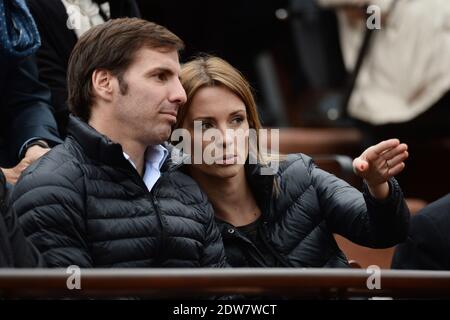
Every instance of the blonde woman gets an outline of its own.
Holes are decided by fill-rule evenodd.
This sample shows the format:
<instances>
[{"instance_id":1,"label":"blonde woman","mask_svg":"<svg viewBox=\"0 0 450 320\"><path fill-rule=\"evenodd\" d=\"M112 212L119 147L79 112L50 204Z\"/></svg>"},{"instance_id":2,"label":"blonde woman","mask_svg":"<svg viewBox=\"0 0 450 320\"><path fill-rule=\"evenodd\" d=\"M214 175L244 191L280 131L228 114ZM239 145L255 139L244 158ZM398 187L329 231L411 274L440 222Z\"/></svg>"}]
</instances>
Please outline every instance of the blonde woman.
<instances>
[{"instance_id":1,"label":"blonde woman","mask_svg":"<svg viewBox=\"0 0 450 320\"><path fill-rule=\"evenodd\" d=\"M289 154L279 164L277 172L272 175L261 175L261 171L268 163L249 164L248 158L252 151L247 142L241 149L233 148L232 152L226 149L229 143L227 131L242 130L247 133L251 128L257 131L261 128L255 103L249 84L240 73L224 60L216 57L207 56L196 59L182 66L181 79L187 95L187 102L179 112L176 127L186 129L194 135L194 121L201 121L201 130L216 129L223 134L223 156L212 164L189 164L182 167L200 186L213 206L217 223L221 232L228 261L234 267L345 267L349 264L334 240L333 233L337 233L361 245L377 248L390 247L404 240L408 231L409 213L399 186L393 177L404 169L404 160L408 157L407 146L396 139L384 141L365 150L360 157L354 160L354 171L364 179L364 191L360 192L343 181L315 166L311 158L303 154ZM196 144L204 151L209 143L202 141L192 141L194 149ZM240 162L243 156L246 161Z\"/></svg>"}]
</instances>

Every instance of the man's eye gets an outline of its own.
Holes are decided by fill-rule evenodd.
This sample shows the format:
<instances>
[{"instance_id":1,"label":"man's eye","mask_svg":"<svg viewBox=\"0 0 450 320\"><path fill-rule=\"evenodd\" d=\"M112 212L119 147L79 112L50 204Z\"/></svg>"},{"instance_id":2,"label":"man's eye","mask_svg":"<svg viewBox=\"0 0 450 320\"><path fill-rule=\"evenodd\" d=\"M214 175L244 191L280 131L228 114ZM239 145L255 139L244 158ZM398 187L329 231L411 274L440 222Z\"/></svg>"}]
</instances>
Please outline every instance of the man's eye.
<instances>
[{"instance_id":1,"label":"man's eye","mask_svg":"<svg viewBox=\"0 0 450 320\"><path fill-rule=\"evenodd\" d=\"M156 75L157 79L160 81L166 81L167 79L167 75L164 73L160 73Z\"/></svg>"}]
</instances>

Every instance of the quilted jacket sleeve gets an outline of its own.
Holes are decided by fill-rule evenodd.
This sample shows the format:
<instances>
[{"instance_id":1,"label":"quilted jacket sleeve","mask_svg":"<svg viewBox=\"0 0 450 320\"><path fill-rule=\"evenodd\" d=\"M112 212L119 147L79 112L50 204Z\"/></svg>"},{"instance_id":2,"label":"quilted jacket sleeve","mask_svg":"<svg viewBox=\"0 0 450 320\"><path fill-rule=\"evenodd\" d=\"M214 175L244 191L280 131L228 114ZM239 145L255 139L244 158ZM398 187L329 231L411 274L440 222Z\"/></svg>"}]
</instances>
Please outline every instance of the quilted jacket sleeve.
<instances>
[{"instance_id":1,"label":"quilted jacket sleeve","mask_svg":"<svg viewBox=\"0 0 450 320\"><path fill-rule=\"evenodd\" d=\"M383 248L390 247L405 240L407 236L410 214L399 185L393 177L388 181L390 189L388 198L381 200L372 197L365 183L361 192L335 176L315 166L310 158L307 164L319 202L328 226L333 233L337 233L360 245L375 248Z\"/></svg>"},{"instance_id":2,"label":"quilted jacket sleeve","mask_svg":"<svg viewBox=\"0 0 450 320\"><path fill-rule=\"evenodd\" d=\"M208 214L211 218L208 220L206 229L205 246L204 253L201 260L201 266L204 267L212 267L210 268L224 267L226 266L225 257L224 247L221 235L217 225L214 219L214 212L212 206L208 203L206 207Z\"/></svg>"},{"instance_id":3,"label":"quilted jacket sleeve","mask_svg":"<svg viewBox=\"0 0 450 320\"><path fill-rule=\"evenodd\" d=\"M85 238L86 228L83 217L84 216L83 175L81 170L75 163L60 161L58 167L54 161L50 161L55 148L45 156L27 169L15 187L11 196L11 203L10 210L14 211L17 215L27 237L38 249L48 267L67 267L71 265L88 268L92 267L92 263L87 242ZM39 165L39 170L34 171Z\"/></svg>"}]
</instances>

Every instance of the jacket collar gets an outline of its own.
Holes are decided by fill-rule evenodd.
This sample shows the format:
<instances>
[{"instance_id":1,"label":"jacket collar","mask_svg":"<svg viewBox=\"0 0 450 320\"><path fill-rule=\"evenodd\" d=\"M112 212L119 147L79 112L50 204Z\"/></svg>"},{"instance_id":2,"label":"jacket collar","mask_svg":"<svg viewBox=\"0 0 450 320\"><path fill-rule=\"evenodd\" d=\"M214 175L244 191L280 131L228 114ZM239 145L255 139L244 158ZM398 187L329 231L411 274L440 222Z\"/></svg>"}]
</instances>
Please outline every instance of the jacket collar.
<instances>
[{"instance_id":1,"label":"jacket collar","mask_svg":"<svg viewBox=\"0 0 450 320\"><path fill-rule=\"evenodd\" d=\"M116 167L123 167L128 168L132 165L125 159L122 146L118 143L114 142L104 135L99 132L87 123L77 117L70 115L68 126L68 134L75 139L89 158L108 165ZM166 165L167 159L163 165L163 169Z\"/></svg>"},{"instance_id":2,"label":"jacket collar","mask_svg":"<svg viewBox=\"0 0 450 320\"><path fill-rule=\"evenodd\" d=\"M122 166L128 162L123 155L123 150L121 145L112 141L106 136L100 133L88 124L79 118L72 115L70 116L67 128L68 134L74 138L82 148L87 156L92 159L112 166Z\"/></svg>"},{"instance_id":3,"label":"jacket collar","mask_svg":"<svg viewBox=\"0 0 450 320\"><path fill-rule=\"evenodd\" d=\"M262 175L261 170L266 166L260 163L254 164L248 164L248 162L245 166L246 177L254 196L257 203L262 212L263 218L265 220L272 218L268 215L272 212L271 208L273 196L273 191L274 181L277 177L277 174L267 175Z\"/></svg>"},{"instance_id":4,"label":"jacket collar","mask_svg":"<svg viewBox=\"0 0 450 320\"><path fill-rule=\"evenodd\" d=\"M0 207L2 202L6 197L6 179L2 170L0 170ZM1 210L0 212L1 214Z\"/></svg>"},{"instance_id":5,"label":"jacket collar","mask_svg":"<svg viewBox=\"0 0 450 320\"><path fill-rule=\"evenodd\" d=\"M277 175L261 175L261 170L265 166L259 163L253 164L246 163L245 167L246 177L258 205L262 212L262 216L260 217L264 222L272 220L273 218L271 207L273 204L273 185ZM238 237L250 243L249 240L239 234L241 233L234 231L235 227L225 221L218 218L214 218L224 240ZM234 229L232 233L228 232L229 229Z\"/></svg>"},{"instance_id":6,"label":"jacket collar","mask_svg":"<svg viewBox=\"0 0 450 320\"><path fill-rule=\"evenodd\" d=\"M172 145L166 142L164 146L169 152L167 159L162 168L163 171L174 171L180 169L187 163L189 163L190 157L190 156L184 153L179 149Z\"/></svg>"}]
</instances>

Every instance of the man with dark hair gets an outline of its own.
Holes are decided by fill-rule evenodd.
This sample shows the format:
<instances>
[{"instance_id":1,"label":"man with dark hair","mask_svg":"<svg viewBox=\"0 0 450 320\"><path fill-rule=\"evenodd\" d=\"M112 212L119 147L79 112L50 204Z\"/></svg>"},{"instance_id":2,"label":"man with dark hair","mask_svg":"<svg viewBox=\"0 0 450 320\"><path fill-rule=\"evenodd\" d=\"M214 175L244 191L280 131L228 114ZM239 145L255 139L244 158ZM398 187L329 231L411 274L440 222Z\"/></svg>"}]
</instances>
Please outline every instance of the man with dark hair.
<instances>
[{"instance_id":1,"label":"man with dark hair","mask_svg":"<svg viewBox=\"0 0 450 320\"><path fill-rule=\"evenodd\" d=\"M49 267L65 267L72 265L87 267L215 267L224 266L224 251L220 235L213 219L213 211L206 198L192 179L176 170L167 157L168 150L161 144L169 138L178 110L187 99L179 79L180 67L177 53L183 46L182 41L167 29L153 23L135 18L124 18L109 21L87 31L79 40L70 57L68 71L69 106L74 115L69 118L68 135L64 143L56 147L41 159L38 165L31 166L22 176L13 191L11 210L18 215L25 232L40 251ZM176 189L189 188L198 196L194 199L181 195Z\"/></svg>"}]
</instances>

